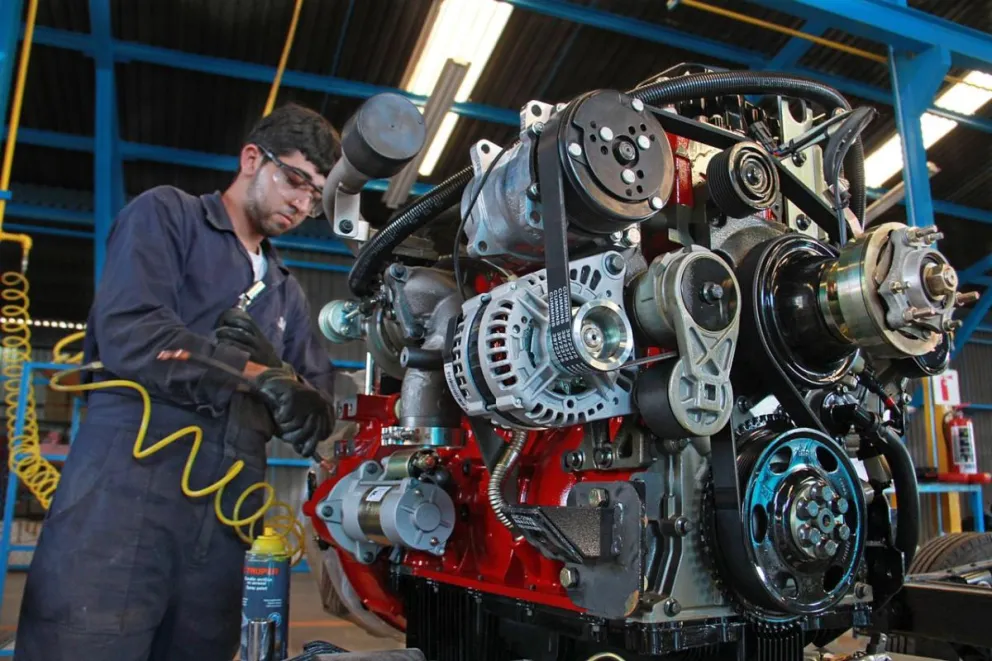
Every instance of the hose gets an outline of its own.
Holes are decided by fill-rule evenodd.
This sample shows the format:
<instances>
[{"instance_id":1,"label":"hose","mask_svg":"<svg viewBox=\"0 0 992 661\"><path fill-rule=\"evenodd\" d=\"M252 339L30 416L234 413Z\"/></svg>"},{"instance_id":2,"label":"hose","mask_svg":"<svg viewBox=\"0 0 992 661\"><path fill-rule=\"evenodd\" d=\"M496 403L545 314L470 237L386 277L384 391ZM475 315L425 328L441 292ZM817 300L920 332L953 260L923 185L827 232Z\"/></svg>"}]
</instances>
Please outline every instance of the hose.
<instances>
[{"instance_id":1,"label":"hose","mask_svg":"<svg viewBox=\"0 0 992 661\"><path fill-rule=\"evenodd\" d=\"M246 488L236 500L230 517L222 509L223 490L244 470L245 461L237 459L222 477L214 483L195 489L190 484L190 476L203 440L202 428L192 425L179 429L145 448L145 444L151 413L151 398L146 388L137 382L124 379L113 379L101 382L70 385L61 383L66 377L86 371L95 372L104 369L103 363L94 362L57 372L51 379L50 387L57 392L76 393L115 388L128 388L139 395L143 409L132 452L136 460L146 459L183 438L192 438L192 443L184 468L180 484L183 493L191 499L214 495L214 510L219 521L233 529L241 540L248 544L252 542L256 522L265 517L265 527L272 527L287 545L293 566L305 556L305 530L287 503L275 500L275 488L265 482L258 482ZM265 498L258 510L240 519L240 510L247 498L256 491L265 491ZM55 345L56 360L67 357L63 352L66 345L83 337L85 333L79 332L65 338ZM53 492L59 475L55 471L55 480L51 487ZM82 354L70 357L81 361Z\"/></svg>"},{"instance_id":2,"label":"hose","mask_svg":"<svg viewBox=\"0 0 992 661\"><path fill-rule=\"evenodd\" d=\"M803 99L817 103L830 111L839 108L846 111L851 109L849 102L838 92L827 85L803 78L775 72L729 71L676 77L631 90L628 94L649 104L660 105L700 98L725 95L773 94ZM866 194L863 145L859 136L844 159L845 172L850 183L851 199L851 209L860 221L864 217Z\"/></svg>"},{"instance_id":3,"label":"hose","mask_svg":"<svg viewBox=\"0 0 992 661\"><path fill-rule=\"evenodd\" d=\"M510 470L514 467L527 440L528 432L521 430L514 430L510 441L491 473L487 488L487 492L489 503L496 517L505 527L513 532L515 527L506 512L507 504L502 492L503 482Z\"/></svg>"},{"instance_id":4,"label":"hose","mask_svg":"<svg viewBox=\"0 0 992 661\"><path fill-rule=\"evenodd\" d=\"M348 283L351 290L356 296L364 296L370 293L373 279L382 269L400 244L415 232L427 225L437 214L458 202L464 189L473 177L473 169L469 167L456 173L424 195L414 200L394 216L387 226L372 237L357 256L348 277Z\"/></svg>"},{"instance_id":5,"label":"hose","mask_svg":"<svg viewBox=\"0 0 992 661\"><path fill-rule=\"evenodd\" d=\"M919 541L920 509L918 484L914 465L908 449L893 429L881 424L876 433L881 453L888 462L898 500L895 544L904 555L906 569L910 566L915 555Z\"/></svg>"}]
</instances>

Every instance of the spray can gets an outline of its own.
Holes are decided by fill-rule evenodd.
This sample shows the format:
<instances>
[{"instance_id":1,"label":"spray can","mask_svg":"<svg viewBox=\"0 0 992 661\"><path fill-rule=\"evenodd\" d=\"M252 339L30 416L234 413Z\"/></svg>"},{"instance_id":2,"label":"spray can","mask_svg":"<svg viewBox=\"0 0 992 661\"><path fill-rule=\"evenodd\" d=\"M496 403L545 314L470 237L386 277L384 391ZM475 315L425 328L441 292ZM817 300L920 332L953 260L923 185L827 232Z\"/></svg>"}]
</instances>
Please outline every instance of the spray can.
<instances>
[{"instance_id":1,"label":"spray can","mask_svg":"<svg viewBox=\"0 0 992 661\"><path fill-rule=\"evenodd\" d=\"M284 541L272 528L266 527L263 534L255 539L245 557L244 570L241 627L241 647L240 658L244 661L275 661L287 658L288 642L289 595L290 568L289 557Z\"/></svg>"}]
</instances>

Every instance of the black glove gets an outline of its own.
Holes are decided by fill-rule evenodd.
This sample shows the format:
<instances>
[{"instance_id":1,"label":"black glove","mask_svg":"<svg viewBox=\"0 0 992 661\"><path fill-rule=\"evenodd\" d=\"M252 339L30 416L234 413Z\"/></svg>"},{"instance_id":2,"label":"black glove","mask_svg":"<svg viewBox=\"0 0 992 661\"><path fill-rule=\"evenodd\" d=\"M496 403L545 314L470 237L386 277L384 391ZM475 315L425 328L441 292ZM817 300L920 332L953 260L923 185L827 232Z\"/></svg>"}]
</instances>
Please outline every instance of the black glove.
<instances>
[{"instance_id":1,"label":"black glove","mask_svg":"<svg viewBox=\"0 0 992 661\"><path fill-rule=\"evenodd\" d=\"M261 397L270 411L277 428L276 435L293 446L302 457L310 457L314 452L318 443L330 436L334 425L333 409L321 393L311 386L298 380L292 371L284 369L269 369L261 373L256 380Z\"/></svg>"},{"instance_id":2,"label":"black glove","mask_svg":"<svg viewBox=\"0 0 992 661\"><path fill-rule=\"evenodd\" d=\"M238 308L229 308L220 316L215 327L214 335L217 340L232 345L249 353L249 360L267 367L279 368L283 365L281 358L249 314Z\"/></svg>"}]
</instances>

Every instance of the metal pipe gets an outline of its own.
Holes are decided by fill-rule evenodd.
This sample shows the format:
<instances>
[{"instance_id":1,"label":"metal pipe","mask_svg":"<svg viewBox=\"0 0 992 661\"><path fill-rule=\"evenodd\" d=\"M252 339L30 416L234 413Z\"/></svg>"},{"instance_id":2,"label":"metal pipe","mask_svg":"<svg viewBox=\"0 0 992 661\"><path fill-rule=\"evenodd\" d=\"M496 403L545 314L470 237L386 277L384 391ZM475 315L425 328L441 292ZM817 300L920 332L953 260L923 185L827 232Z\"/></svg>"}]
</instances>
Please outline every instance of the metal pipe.
<instances>
[{"instance_id":1,"label":"metal pipe","mask_svg":"<svg viewBox=\"0 0 992 661\"><path fill-rule=\"evenodd\" d=\"M287 64L289 55L292 47L298 22L302 7L303 0L297 0L295 5L293 14L280 59L263 113L263 117L269 115L273 109Z\"/></svg>"},{"instance_id":2,"label":"metal pipe","mask_svg":"<svg viewBox=\"0 0 992 661\"><path fill-rule=\"evenodd\" d=\"M514 430L510 442L491 473L487 489L488 500L495 515L502 525L513 532L514 525L506 513L507 504L502 492L503 482L516 463L527 440L527 432L522 430Z\"/></svg>"}]
</instances>

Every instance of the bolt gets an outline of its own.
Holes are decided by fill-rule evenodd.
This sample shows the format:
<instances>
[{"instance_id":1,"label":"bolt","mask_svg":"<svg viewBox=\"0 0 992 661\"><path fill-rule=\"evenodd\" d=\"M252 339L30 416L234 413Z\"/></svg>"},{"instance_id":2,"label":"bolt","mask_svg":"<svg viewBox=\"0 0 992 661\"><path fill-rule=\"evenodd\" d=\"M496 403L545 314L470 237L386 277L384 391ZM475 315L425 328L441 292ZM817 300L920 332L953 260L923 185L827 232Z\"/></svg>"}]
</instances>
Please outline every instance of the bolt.
<instances>
[{"instance_id":1,"label":"bolt","mask_svg":"<svg viewBox=\"0 0 992 661\"><path fill-rule=\"evenodd\" d=\"M641 241L641 234L639 228L633 227L626 230L623 234L623 239L622 243L628 247L633 247L639 245Z\"/></svg>"},{"instance_id":2,"label":"bolt","mask_svg":"<svg viewBox=\"0 0 992 661\"><path fill-rule=\"evenodd\" d=\"M838 538L842 541L846 541L850 538L851 531L849 525L843 524L837 528L837 534Z\"/></svg>"},{"instance_id":3,"label":"bolt","mask_svg":"<svg viewBox=\"0 0 992 661\"><path fill-rule=\"evenodd\" d=\"M334 508L330 505L324 505L321 507L320 512L321 517L325 519L330 519L334 514Z\"/></svg>"},{"instance_id":4,"label":"bolt","mask_svg":"<svg viewBox=\"0 0 992 661\"><path fill-rule=\"evenodd\" d=\"M523 403L521 398L514 398L513 403L513 405L517 408L521 408L523 407Z\"/></svg>"},{"instance_id":5,"label":"bolt","mask_svg":"<svg viewBox=\"0 0 992 661\"><path fill-rule=\"evenodd\" d=\"M340 221L338 226L341 233L347 234L351 234L354 230L354 226L353 221L346 219Z\"/></svg>"},{"instance_id":6,"label":"bolt","mask_svg":"<svg viewBox=\"0 0 992 661\"><path fill-rule=\"evenodd\" d=\"M642 112L644 109L644 104L640 99L634 98L631 103L632 108L637 112Z\"/></svg>"},{"instance_id":7,"label":"bolt","mask_svg":"<svg viewBox=\"0 0 992 661\"><path fill-rule=\"evenodd\" d=\"M793 162L795 165L800 167L806 162L807 158L804 152L795 152L792 157Z\"/></svg>"},{"instance_id":8,"label":"bolt","mask_svg":"<svg viewBox=\"0 0 992 661\"><path fill-rule=\"evenodd\" d=\"M950 319L944 321L942 326L943 330L948 332L957 330L963 326L963 322L959 320Z\"/></svg>"},{"instance_id":9,"label":"bolt","mask_svg":"<svg viewBox=\"0 0 992 661\"><path fill-rule=\"evenodd\" d=\"M750 410L751 406L749 400L745 397L739 397L736 401L736 406L740 412L745 413Z\"/></svg>"},{"instance_id":10,"label":"bolt","mask_svg":"<svg viewBox=\"0 0 992 661\"><path fill-rule=\"evenodd\" d=\"M574 470L581 468L584 463L584 453L581 451L572 451L566 455L566 466Z\"/></svg>"},{"instance_id":11,"label":"bolt","mask_svg":"<svg viewBox=\"0 0 992 661\"><path fill-rule=\"evenodd\" d=\"M694 526L688 518L683 516L677 518L674 523L675 532L680 536L684 536L691 532Z\"/></svg>"},{"instance_id":12,"label":"bolt","mask_svg":"<svg viewBox=\"0 0 992 661\"><path fill-rule=\"evenodd\" d=\"M837 495L833 488L829 486L824 486L821 492L821 496L822 500L827 501L832 501Z\"/></svg>"},{"instance_id":13,"label":"bolt","mask_svg":"<svg viewBox=\"0 0 992 661\"><path fill-rule=\"evenodd\" d=\"M957 292L955 299L955 305L959 307L965 305L973 303L980 298L979 292Z\"/></svg>"},{"instance_id":14,"label":"bolt","mask_svg":"<svg viewBox=\"0 0 992 661\"><path fill-rule=\"evenodd\" d=\"M489 303L491 300L491 295L489 294L483 294L480 299L482 303Z\"/></svg>"},{"instance_id":15,"label":"bolt","mask_svg":"<svg viewBox=\"0 0 992 661\"><path fill-rule=\"evenodd\" d=\"M568 152L572 157L577 157L581 156L583 152L581 147L578 143L574 143L574 142L569 144L568 148Z\"/></svg>"},{"instance_id":16,"label":"bolt","mask_svg":"<svg viewBox=\"0 0 992 661\"><path fill-rule=\"evenodd\" d=\"M563 103L559 103L555 105L555 110L556 112L560 112L563 110L567 107L567 104Z\"/></svg>"},{"instance_id":17,"label":"bolt","mask_svg":"<svg viewBox=\"0 0 992 661\"><path fill-rule=\"evenodd\" d=\"M900 293L906 289L906 284L901 281L893 281L890 285L890 290L894 293Z\"/></svg>"},{"instance_id":18,"label":"bolt","mask_svg":"<svg viewBox=\"0 0 992 661\"><path fill-rule=\"evenodd\" d=\"M703 301L707 303L714 303L722 299L725 293L723 288L719 283L707 282L702 287L700 291L700 296Z\"/></svg>"},{"instance_id":19,"label":"bolt","mask_svg":"<svg viewBox=\"0 0 992 661\"><path fill-rule=\"evenodd\" d=\"M838 549L838 545L835 541L831 540L827 540L820 545L824 554L828 557L832 557L836 554Z\"/></svg>"},{"instance_id":20,"label":"bolt","mask_svg":"<svg viewBox=\"0 0 992 661\"><path fill-rule=\"evenodd\" d=\"M940 265L934 264L930 264L924 270L924 276L926 287L933 296L940 297L944 296L955 291L958 285L958 279L956 271L947 264Z\"/></svg>"},{"instance_id":21,"label":"bolt","mask_svg":"<svg viewBox=\"0 0 992 661\"><path fill-rule=\"evenodd\" d=\"M621 177L624 183L633 184L636 179L636 177L633 171L625 168L621 173Z\"/></svg>"},{"instance_id":22,"label":"bolt","mask_svg":"<svg viewBox=\"0 0 992 661\"><path fill-rule=\"evenodd\" d=\"M670 598L665 600L663 607L664 612L668 617L673 617L679 614L682 609L681 605L677 599Z\"/></svg>"},{"instance_id":23,"label":"bolt","mask_svg":"<svg viewBox=\"0 0 992 661\"><path fill-rule=\"evenodd\" d=\"M534 200L539 199L540 193L539 185L535 182L530 185L527 189L527 196Z\"/></svg>"},{"instance_id":24,"label":"bolt","mask_svg":"<svg viewBox=\"0 0 992 661\"><path fill-rule=\"evenodd\" d=\"M847 512L849 508L849 503L846 499L842 498L837 498L832 502L833 507L833 511L837 514L843 514Z\"/></svg>"},{"instance_id":25,"label":"bolt","mask_svg":"<svg viewBox=\"0 0 992 661\"><path fill-rule=\"evenodd\" d=\"M530 129L534 135L540 135L543 131L545 127L544 122L538 121L531 125Z\"/></svg>"},{"instance_id":26,"label":"bolt","mask_svg":"<svg viewBox=\"0 0 992 661\"><path fill-rule=\"evenodd\" d=\"M655 210L660 210L664 206L664 202L662 198L657 196L655 196L650 199L649 203L651 208Z\"/></svg>"},{"instance_id":27,"label":"bolt","mask_svg":"<svg viewBox=\"0 0 992 661\"><path fill-rule=\"evenodd\" d=\"M609 448L600 448L594 451L594 462L598 468L607 468L613 464L613 451Z\"/></svg>"},{"instance_id":28,"label":"bolt","mask_svg":"<svg viewBox=\"0 0 992 661\"><path fill-rule=\"evenodd\" d=\"M804 231L808 229L811 225L811 221L807 215L803 214L799 214L796 218L796 224L799 230Z\"/></svg>"},{"instance_id":29,"label":"bolt","mask_svg":"<svg viewBox=\"0 0 992 661\"><path fill-rule=\"evenodd\" d=\"M798 511L801 518L812 518L816 517L820 509L818 503L812 500L804 500L799 503Z\"/></svg>"},{"instance_id":30,"label":"bolt","mask_svg":"<svg viewBox=\"0 0 992 661\"><path fill-rule=\"evenodd\" d=\"M609 495L606 489L597 487L590 490L588 497L589 506L597 507L605 507L609 502Z\"/></svg>"},{"instance_id":31,"label":"bolt","mask_svg":"<svg viewBox=\"0 0 992 661\"><path fill-rule=\"evenodd\" d=\"M577 570L573 568L565 566L560 571L559 577L562 587L567 588L575 587L579 581L579 574Z\"/></svg>"},{"instance_id":32,"label":"bolt","mask_svg":"<svg viewBox=\"0 0 992 661\"><path fill-rule=\"evenodd\" d=\"M362 555L362 560L366 563L371 563L374 559L374 554L370 551L365 551Z\"/></svg>"},{"instance_id":33,"label":"bolt","mask_svg":"<svg viewBox=\"0 0 992 661\"><path fill-rule=\"evenodd\" d=\"M854 593L856 598L860 600L866 600L872 598L872 589L870 585L863 583L856 583L854 589Z\"/></svg>"},{"instance_id":34,"label":"bolt","mask_svg":"<svg viewBox=\"0 0 992 661\"><path fill-rule=\"evenodd\" d=\"M621 255L612 252L605 260L605 266L607 271L612 275L616 276L623 272L624 268L624 261Z\"/></svg>"},{"instance_id":35,"label":"bolt","mask_svg":"<svg viewBox=\"0 0 992 661\"><path fill-rule=\"evenodd\" d=\"M604 126L600 128L599 134L601 139L608 142L613 140L614 136L613 131L608 127Z\"/></svg>"},{"instance_id":36,"label":"bolt","mask_svg":"<svg viewBox=\"0 0 992 661\"><path fill-rule=\"evenodd\" d=\"M617 244L621 243L623 239L623 233L619 231L618 232L614 232L609 235L609 238L612 243Z\"/></svg>"},{"instance_id":37,"label":"bolt","mask_svg":"<svg viewBox=\"0 0 992 661\"><path fill-rule=\"evenodd\" d=\"M822 535L819 530L812 528L807 524L805 524L799 528L798 534L800 542L804 545L811 546L815 546L819 544L822 539Z\"/></svg>"},{"instance_id":38,"label":"bolt","mask_svg":"<svg viewBox=\"0 0 992 661\"><path fill-rule=\"evenodd\" d=\"M407 272L406 267L401 264L393 264L390 268L390 275L396 279L400 280L405 279Z\"/></svg>"},{"instance_id":39,"label":"bolt","mask_svg":"<svg viewBox=\"0 0 992 661\"><path fill-rule=\"evenodd\" d=\"M650 141L647 135L640 135L637 139L637 144L641 149L645 150L650 148Z\"/></svg>"}]
</instances>

